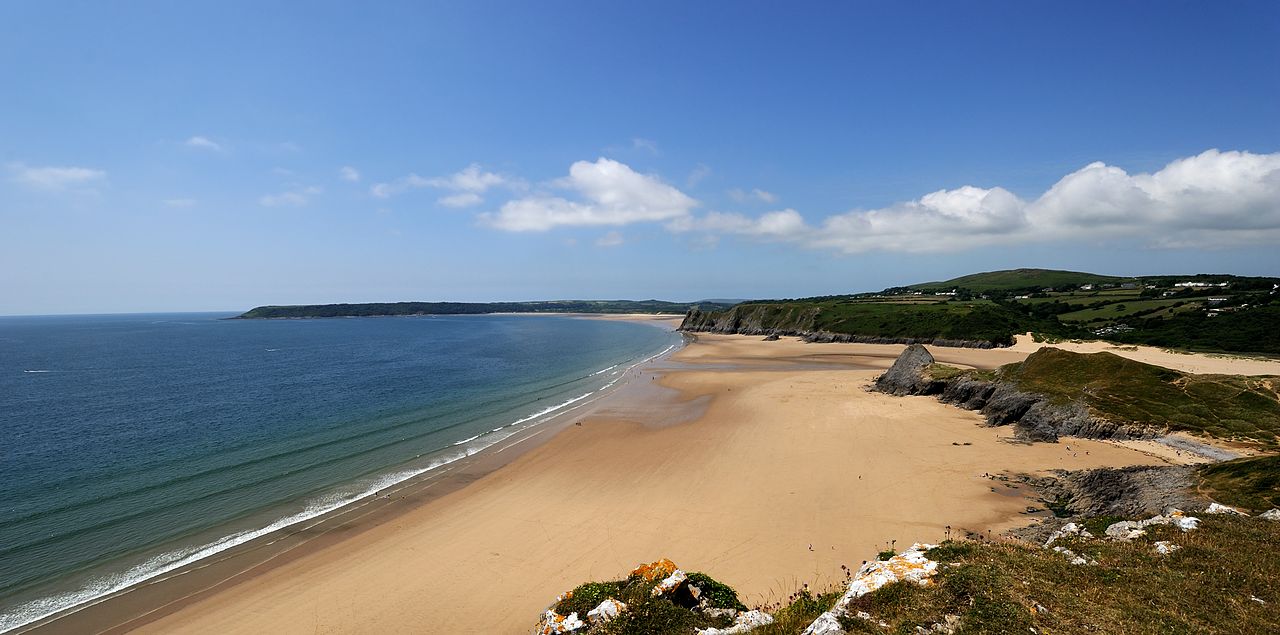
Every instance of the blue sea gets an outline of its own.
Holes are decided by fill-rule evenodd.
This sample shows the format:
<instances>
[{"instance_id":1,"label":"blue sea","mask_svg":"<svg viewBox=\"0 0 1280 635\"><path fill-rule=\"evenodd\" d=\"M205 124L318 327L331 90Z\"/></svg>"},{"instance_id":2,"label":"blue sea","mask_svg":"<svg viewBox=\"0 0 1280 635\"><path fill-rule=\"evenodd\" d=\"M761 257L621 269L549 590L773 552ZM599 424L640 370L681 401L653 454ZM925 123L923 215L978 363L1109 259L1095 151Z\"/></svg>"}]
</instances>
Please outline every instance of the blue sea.
<instances>
[{"instance_id":1,"label":"blue sea","mask_svg":"<svg viewBox=\"0 0 1280 635\"><path fill-rule=\"evenodd\" d=\"M380 489L461 458L591 400L618 380L627 368L679 344L679 334L648 324L551 316L440 316L299 320L227 320L228 314L0 317L0 632L104 595L373 494Z\"/></svg>"}]
</instances>

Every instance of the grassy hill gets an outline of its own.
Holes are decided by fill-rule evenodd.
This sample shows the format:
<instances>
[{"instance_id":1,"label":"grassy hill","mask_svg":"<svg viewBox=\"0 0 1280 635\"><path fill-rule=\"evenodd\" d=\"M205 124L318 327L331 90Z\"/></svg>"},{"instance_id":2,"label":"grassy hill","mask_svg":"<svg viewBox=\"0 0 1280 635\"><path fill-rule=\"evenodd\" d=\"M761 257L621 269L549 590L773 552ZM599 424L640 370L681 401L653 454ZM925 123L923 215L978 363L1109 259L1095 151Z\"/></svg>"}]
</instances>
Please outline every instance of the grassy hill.
<instances>
[{"instance_id":1,"label":"grassy hill","mask_svg":"<svg viewBox=\"0 0 1280 635\"><path fill-rule=\"evenodd\" d=\"M1099 285L1106 284L1117 284L1133 281L1133 279L1070 271L1027 268L972 274L944 281L909 285L908 288L929 291L963 288L978 292L1001 290L1011 291L1024 289L1039 290L1047 288L1074 287L1089 284Z\"/></svg>"},{"instance_id":2,"label":"grassy hill","mask_svg":"<svg viewBox=\"0 0 1280 635\"><path fill-rule=\"evenodd\" d=\"M997 379L1014 383L1023 391L1046 395L1059 404L1081 400L1098 416L1116 423L1164 426L1176 431L1186 431L1220 438L1243 440L1274 446L1280 433L1280 377L1254 377L1190 374L1138 362L1109 353L1082 354L1046 347L1029 356L1025 361L1000 367L996 375Z\"/></svg>"}]
</instances>

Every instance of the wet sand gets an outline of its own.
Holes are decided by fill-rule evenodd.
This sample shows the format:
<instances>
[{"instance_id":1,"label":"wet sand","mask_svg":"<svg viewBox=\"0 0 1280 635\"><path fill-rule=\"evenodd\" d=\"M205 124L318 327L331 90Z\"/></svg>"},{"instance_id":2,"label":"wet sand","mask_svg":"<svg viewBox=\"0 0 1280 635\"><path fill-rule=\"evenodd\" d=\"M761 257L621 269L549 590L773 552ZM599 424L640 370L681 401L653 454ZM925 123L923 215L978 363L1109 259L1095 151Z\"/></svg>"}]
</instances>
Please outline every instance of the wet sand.
<instances>
[{"instance_id":1,"label":"wet sand","mask_svg":"<svg viewBox=\"0 0 1280 635\"><path fill-rule=\"evenodd\" d=\"M276 559L243 572L192 572L172 602L139 618L145 602L103 604L91 616L97 629L206 633L245 632L527 632L554 596L586 580L618 578L639 562L668 556L685 568L705 571L735 586L748 604L776 602L804 583L820 586L841 576L840 565L856 566L893 542L943 539L947 529L987 533L1028 522L1025 498L1007 494L988 474L1158 463L1160 459L1129 448L1093 441L1028 445L1008 442L1008 431L983 427L980 416L921 397L895 398L865 390L903 347L763 341L755 337L703 335L668 361L642 372L591 413L493 471L478 470L465 486L417 493L396 512L321 528ZM940 361L985 368L1017 360L1021 351L933 348Z\"/></svg>"}]
</instances>

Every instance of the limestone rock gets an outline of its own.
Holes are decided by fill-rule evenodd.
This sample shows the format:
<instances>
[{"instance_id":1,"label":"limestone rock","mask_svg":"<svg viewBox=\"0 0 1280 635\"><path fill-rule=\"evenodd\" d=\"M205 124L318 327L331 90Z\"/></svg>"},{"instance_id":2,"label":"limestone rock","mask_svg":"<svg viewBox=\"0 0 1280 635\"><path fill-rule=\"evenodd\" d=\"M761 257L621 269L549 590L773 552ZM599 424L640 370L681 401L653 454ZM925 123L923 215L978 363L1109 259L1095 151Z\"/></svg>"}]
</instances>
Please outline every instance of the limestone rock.
<instances>
[{"instance_id":1,"label":"limestone rock","mask_svg":"<svg viewBox=\"0 0 1280 635\"><path fill-rule=\"evenodd\" d=\"M588 621L592 625L605 623L616 617L627 608L626 604L618 600L608 598L603 601L595 608L589 611L587 615Z\"/></svg>"},{"instance_id":2,"label":"limestone rock","mask_svg":"<svg viewBox=\"0 0 1280 635\"><path fill-rule=\"evenodd\" d=\"M774 620L772 616L762 611L756 610L750 610L738 614L732 626L725 628L716 628L700 629L696 630L697 635L735 635L749 632L757 628L771 624Z\"/></svg>"},{"instance_id":3,"label":"limestone rock","mask_svg":"<svg viewBox=\"0 0 1280 635\"><path fill-rule=\"evenodd\" d=\"M1280 509L1273 508L1259 515L1259 518L1275 521L1280 521Z\"/></svg>"},{"instance_id":4,"label":"limestone rock","mask_svg":"<svg viewBox=\"0 0 1280 635\"><path fill-rule=\"evenodd\" d=\"M1227 514L1243 516L1247 516L1248 514L1234 507L1223 505L1215 502L1210 504L1204 513L1209 514Z\"/></svg>"},{"instance_id":5,"label":"limestone rock","mask_svg":"<svg viewBox=\"0 0 1280 635\"><path fill-rule=\"evenodd\" d=\"M934 358L922 344L912 344L905 349L890 368L876 380L875 386L878 391L900 396L926 394L933 383L926 375L926 369L934 362Z\"/></svg>"}]
</instances>

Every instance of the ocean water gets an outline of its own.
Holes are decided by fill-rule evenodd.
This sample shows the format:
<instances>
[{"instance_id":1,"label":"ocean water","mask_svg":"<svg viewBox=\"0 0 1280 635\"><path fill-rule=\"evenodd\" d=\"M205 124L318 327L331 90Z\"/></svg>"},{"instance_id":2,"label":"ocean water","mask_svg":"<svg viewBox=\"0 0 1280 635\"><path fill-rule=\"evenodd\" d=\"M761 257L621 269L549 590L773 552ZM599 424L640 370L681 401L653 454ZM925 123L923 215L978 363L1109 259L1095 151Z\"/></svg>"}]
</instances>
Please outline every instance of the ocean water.
<instances>
[{"instance_id":1,"label":"ocean water","mask_svg":"<svg viewBox=\"0 0 1280 635\"><path fill-rule=\"evenodd\" d=\"M454 316L262 321L225 320L226 314L167 314L161 315L0 317L0 633L361 498L391 484L475 452L565 410L583 405L618 380L627 368L678 344L680 335L654 325L552 316Z\"/></svg>"}]
</instances>

